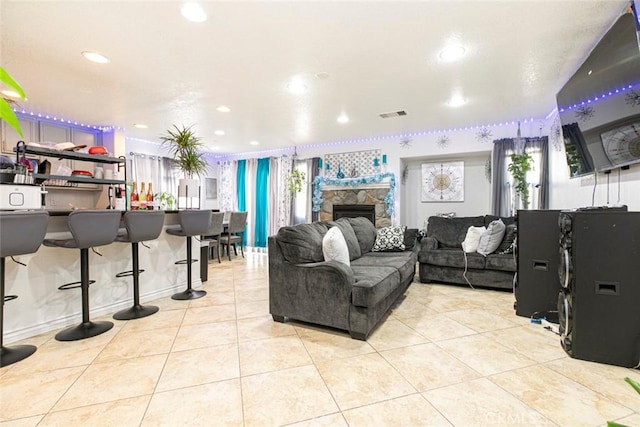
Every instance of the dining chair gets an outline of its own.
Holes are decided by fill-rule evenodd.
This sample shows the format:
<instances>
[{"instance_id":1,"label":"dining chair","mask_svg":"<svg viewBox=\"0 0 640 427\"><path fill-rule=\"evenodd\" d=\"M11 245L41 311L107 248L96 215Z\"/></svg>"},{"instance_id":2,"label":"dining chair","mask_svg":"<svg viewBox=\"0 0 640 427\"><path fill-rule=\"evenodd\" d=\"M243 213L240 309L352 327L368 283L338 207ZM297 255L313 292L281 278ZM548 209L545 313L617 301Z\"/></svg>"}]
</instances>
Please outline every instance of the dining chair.
<instances>
[{"instance_id":1,"label":"dining chair","mask_svg":"<svg viewBox=\"0 0 640 427\"><path fill-rule=\"evenodd\" d=\"M219 264L221 262L220 251L220 238L224 230L224 226L223 221L224 217L224 213L220 212L213 212L211 218L211 224L207 234L203 237L205 241L208 241L211 259L213 259L213 251L215 251L218 259Z\"/></svg>"},{"instance_id":2,"label":"dining chair","mask_svg":"<svg viewBox=\"0 0 640 427\"><path fill-rule=\"evenodd\" d=\"M224 249L225 245L228 254L229 260L231 260L230 247L233 246L235 255L237 256L237 245L239 242L243 259L244 257L243 242L244 238L244 230L246 225L247 215L249 213L245 212L231 212L229 219L228 229L226 234L220 236L220 243Z\"/></svg>"}]
</instances>

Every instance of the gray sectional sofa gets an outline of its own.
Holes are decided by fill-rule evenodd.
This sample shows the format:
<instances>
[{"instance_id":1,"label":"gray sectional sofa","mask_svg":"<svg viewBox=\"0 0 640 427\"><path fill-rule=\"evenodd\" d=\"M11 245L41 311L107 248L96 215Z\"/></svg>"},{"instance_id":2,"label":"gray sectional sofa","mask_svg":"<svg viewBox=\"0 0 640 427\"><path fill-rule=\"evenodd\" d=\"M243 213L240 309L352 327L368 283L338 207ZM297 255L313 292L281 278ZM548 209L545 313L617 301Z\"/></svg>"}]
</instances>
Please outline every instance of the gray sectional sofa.
<instances>
[{"instance_id":1,"label":"gray sectional sofa","mask_svg":"<svg viewBox=\"0 0 640 427\"><path fill-rule=\"evenodd\" d=\"M511 241L503 241L497 251L486 256L475 253L466 253L466 260L467 269L465 275L465 255L461 246L469 227L488 226L491 221L498 219L497 216L487 215L474 217L456 217L452 218L433 216L429 218L425 237L420 241L420 250L418 255L419 267L419 278L422 283L441 282L457 284L467 284L467 279L474 286L503 289L512 289L516 265L514 253L503 253L510 245ZM513 216L500 218L507 227L504 240L509 239L510 230L512 241L515 227Z\"/></svg>"},{"instance_id":2,"label":"gray sectional sofa","mask_svg":"<svg viewBox=\"0 0 640 427\"><path fill-rule=\"evenodd\" d=\"M275 236L270 236L268 240L269 264L269 296L270 312L275 321L284 322L286 318L347 330L352 338L365 340L376 325L385 315L394 302L407 288L414 278L417 258L416 230L405 232L404 242L408 249L403 251L372 252L378 231L367 218L341 218L336 221L318 222L282 227ZM323 237L331 227L340 227L348 246L350 265L335 261L325 261L323 253Z\"/></svg>"}]
</instances>

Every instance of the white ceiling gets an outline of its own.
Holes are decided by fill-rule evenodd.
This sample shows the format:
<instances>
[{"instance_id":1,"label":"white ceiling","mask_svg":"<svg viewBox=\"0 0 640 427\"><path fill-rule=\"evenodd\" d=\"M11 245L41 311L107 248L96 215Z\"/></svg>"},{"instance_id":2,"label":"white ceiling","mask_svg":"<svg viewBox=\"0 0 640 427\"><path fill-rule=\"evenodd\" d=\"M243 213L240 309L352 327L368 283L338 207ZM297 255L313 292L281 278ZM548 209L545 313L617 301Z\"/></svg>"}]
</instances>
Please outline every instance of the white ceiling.
<instances>
[{"instance_id":1,"label":"white ceiling","mask_svg":"<svg viewBox=\"0 0 640 427\"><path fill-rule=\"evenodd\" d=\"M265 150L370 137L478 125L532 117L543 118L555 107L555 95L627 4L627 0L605 1L297 1L293 2L201 1L209 19L203 23L192 23L181 17L179 1L1 1L1 63L26 90L29 99L21 105L26 110L86 123L124 127L127 136L154 141L174 124L192 126L209 148L222 154ZM466 46L467 54L457 63L444 63L438 59L439 51L453 39ZM305 80L309 92L301 96L289 93L285 84L295 75ZM80 53L87 50L98 51L112 60L102 66L85 60ZM469 102L458 109L445 104L457 89ZM379 113L404 109L409 115L381 120ZM339 124L335 119L344 111L351 119L348 124ZM220 104L231 107L229 114L215 111ZM147 123L148 129L134 129L133 123ZM217 129L226 131L224 137L213 134ZM317 73L329 73L327 78L318 78ZM260 142L259 146L248 145L253 139Z\"/></svg>"}]
</instances>

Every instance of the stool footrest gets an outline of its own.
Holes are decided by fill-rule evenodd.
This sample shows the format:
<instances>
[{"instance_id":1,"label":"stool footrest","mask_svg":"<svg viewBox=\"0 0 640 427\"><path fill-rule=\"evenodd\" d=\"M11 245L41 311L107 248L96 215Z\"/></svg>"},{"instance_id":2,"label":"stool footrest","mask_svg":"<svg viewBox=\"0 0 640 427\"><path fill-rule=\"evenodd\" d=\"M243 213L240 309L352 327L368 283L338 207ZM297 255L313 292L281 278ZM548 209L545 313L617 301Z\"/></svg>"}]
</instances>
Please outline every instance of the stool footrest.
<instances>
[{"instance_id":1,"label":"stool footrest","mask_svg":"<svg viewBox=\"0 0 640 427\"><path fill-rule=\"evenodd\" d=\"M189 260L185 260L180 260L175 262L174 264L178 265L189 264ZM193 259L192 258L191 263L194 263L198 261L197 259Z\"/></svg>"},{"instance_id":2,"label":"stool footrest","mask_svg":"<svg viewBox=\"0 0 640 427\"><path fill-rule=\"evenodd\" d=\"M7 366L22 360L32 355L36 351L37 347L32 345L15 345L17 346L4 347L4 346L0 348L0 367Z\"/></svg>"},{"instance_id":3,"label":"stool footrest","mask_svg":"<svg viewBox=\"0 0 640 427\"><path fill-rule=\"evenodd\" d=\"M90 321L73 327L68 328L55 335L55 339L59 341L75 341L92 337L99 335L111 329L115 325L109 321Z\"/></svg>"},{"instance_id":4,"label":"stool footrest","mask_svg":"<svg viewBox=\"0 0 640 427\"><path fill-rule=\"evenodd\" d=\"M5 295L4 298L4 302L6 302L17 299L19 297L16 295Z\"/></svg>"},{"instance_id":5,"label":"stool footrest","mask_svg":"<svg viewBox=\"0 0 640 427\"><path fill-rule=\"evenodd\" d=\"M131 276L133 275L133 270L127 270L129 271L124 271L119 273L114 276L117 278L119 278ZM138 271L139 273L143 273L145 270L143 269L139 269Z\"/></svg>"},{"instance_id":6,"label":"stool footrest","mask_svg":"<svg viewBox=\"0 0 640 427\"><path fill-rule=\"evenodd\" d=\"M81 281L76 281L78 282L73 282L62 285L57 288L60 290L67 290L71 289L80 288L81 286ZM95 280L89 280L89 285L95 283Z\"/></svg>"}]
</instances>

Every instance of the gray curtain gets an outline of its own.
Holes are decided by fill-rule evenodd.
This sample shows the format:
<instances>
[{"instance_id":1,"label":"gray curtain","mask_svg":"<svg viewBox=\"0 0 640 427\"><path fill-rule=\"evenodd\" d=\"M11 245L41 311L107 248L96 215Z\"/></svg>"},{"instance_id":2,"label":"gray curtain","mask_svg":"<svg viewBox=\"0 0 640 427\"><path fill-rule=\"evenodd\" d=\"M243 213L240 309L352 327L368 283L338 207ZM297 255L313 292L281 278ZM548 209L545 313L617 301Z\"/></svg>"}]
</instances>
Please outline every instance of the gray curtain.
<instances>
[{"instance_id":1,"label":"gray curtain","mask_svg":"<svg viewBox=\"0 0 640 427\"><path fill-rule=\"evenodd\" d=\"M312 158L311 176L309 180L311 184L311 198L313 198L313 193L315 189L315 183L314 185L315 178L320 174L319 163L320 159L321 158L317 157ZM319 217L319 212L313 212L312 210L312 214L311 221L318 221Z\"/></svg>"},{"instance_id":2,"label":"gray curtain","mask_svg":"<svg viewBox=\"0 0 640 427\"><path fill-rule=\"evenodd\" d=\"M530 149L540 150L541 154L541 159L539 167L539 176L537 196L537 209L548 209L549 205L549 180L548 165L549 161L548 136L536 138L526 138L526 146L525 150Z\"/></svg>"},{"instance_id":3,"label":"gray curtain","mask_svg":"<svg viewBox=\"0 0 640 427\"><path fill-rule=\"evenodd\" d=\"M507 217L511 215L511 203L509 178L506 173L506 166L508 162L507 153L514 151L514 139L510 138L495 140L492 157L492 215Z\"/></svg>"}]
</instances>

